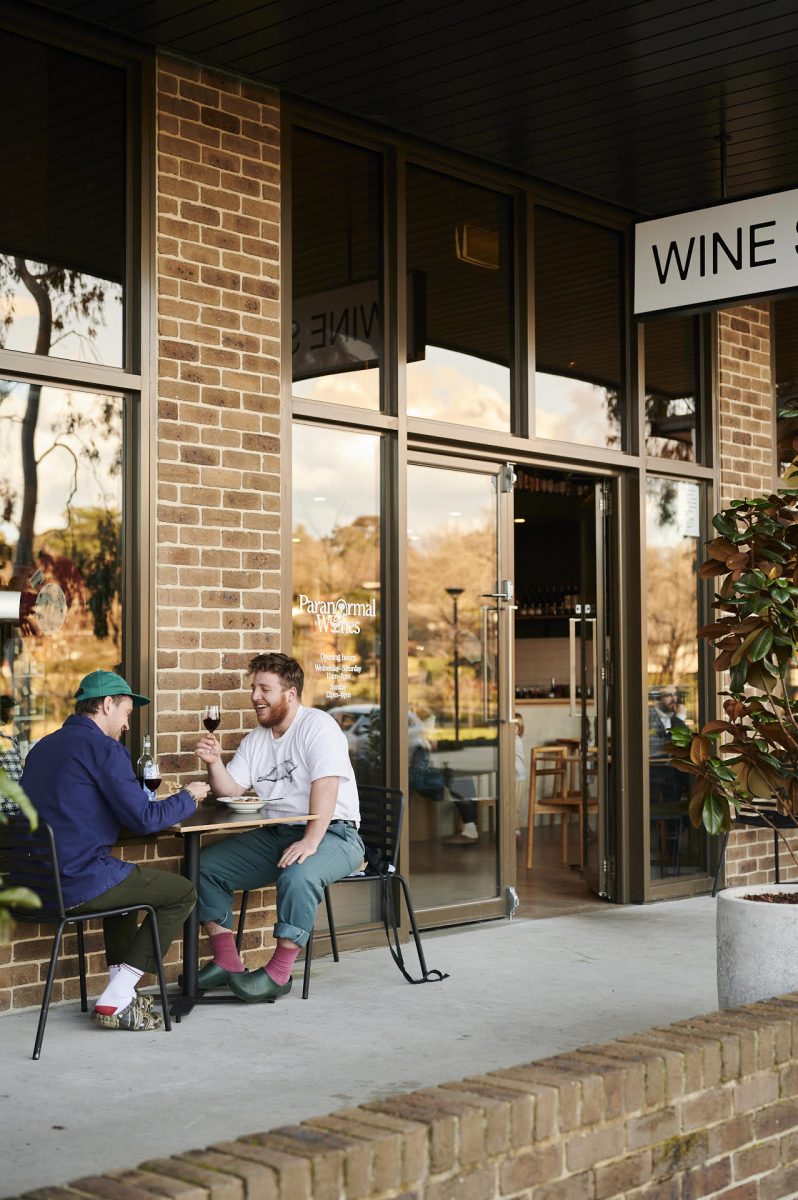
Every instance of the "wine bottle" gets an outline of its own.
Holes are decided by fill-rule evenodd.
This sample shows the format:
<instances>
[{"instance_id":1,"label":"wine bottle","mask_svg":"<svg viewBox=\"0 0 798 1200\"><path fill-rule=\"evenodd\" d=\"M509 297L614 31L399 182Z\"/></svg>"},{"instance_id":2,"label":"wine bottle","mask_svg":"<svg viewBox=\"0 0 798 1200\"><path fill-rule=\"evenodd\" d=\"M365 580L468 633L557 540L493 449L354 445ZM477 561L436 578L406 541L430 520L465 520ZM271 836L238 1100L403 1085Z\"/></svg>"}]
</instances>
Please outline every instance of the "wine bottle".
<instances>
[{"instance_id":1,"label":"wine bottle","mask_svg":"<svg viewBox=\"0 0 798 1200\"><path fill-rule=\"evenodd\" d=\"M161 782L159 770L152 754L151 741L150 735L145 735L143 741L143 748L136 765L136 776L143 789L150 795L154 794Z\"/></svg>"}]
</instances>

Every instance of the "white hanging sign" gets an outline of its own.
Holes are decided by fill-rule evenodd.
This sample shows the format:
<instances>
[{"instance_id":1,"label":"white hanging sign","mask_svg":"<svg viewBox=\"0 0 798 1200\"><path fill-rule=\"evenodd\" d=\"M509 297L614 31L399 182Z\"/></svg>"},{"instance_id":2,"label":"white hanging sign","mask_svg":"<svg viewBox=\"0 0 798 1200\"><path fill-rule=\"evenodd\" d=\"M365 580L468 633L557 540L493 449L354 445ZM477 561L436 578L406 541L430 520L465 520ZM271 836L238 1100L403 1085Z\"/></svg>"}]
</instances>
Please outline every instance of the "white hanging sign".
<instances>
[{"instance_id":1,"label":"white hanging sign","mask_svg":"<svg viewBox=\"0 0 798 1200\"><path fill-rule=\"evenodd\" d=\"M798 189L732 202L696 211L636 223L634 243L634 312L636 316L673 310L724 304L736 300L798 288Z\"/></svg>"}]
</instances>

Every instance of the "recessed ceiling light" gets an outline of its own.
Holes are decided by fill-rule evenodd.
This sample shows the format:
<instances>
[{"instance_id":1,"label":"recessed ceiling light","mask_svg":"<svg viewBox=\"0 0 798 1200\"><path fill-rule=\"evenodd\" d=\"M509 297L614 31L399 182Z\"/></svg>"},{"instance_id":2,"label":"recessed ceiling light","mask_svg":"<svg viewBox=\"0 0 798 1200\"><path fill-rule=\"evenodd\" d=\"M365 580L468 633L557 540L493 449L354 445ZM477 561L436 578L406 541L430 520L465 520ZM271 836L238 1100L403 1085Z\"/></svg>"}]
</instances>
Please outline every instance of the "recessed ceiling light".
<instances>
[{"instance_id":1,"label":"recessed ceiling light","mask_svg":"<svg viewBox=\"0 0 798 1200\"><path fill-rule=\"evenodd\" d=\"M463 514L459 511L451 511L449 515L456 517L460 516Z\"/></svg>"},{"instance_id":2,"label":"recessed ceiling light","mask_svg":"<svg viewBox=\"0 0 798 1200\"><path fill-rule=\"evenodd\" d=\"M314 502L324 502L326 501L326 497L322 496L316 496L314 497L313 498Z\"/></svg>"},{"instance_id":3,"label":"recessed ceiling light","mask_svg":"<svg viewBox=\"0 0 798 1200\"><path fill-rule=\"evenodd\" d=\"M515 517L514 519L514 523L517 524L521 524L525 523L526 519L522 517Z\"/></svg>"}]
</instances>

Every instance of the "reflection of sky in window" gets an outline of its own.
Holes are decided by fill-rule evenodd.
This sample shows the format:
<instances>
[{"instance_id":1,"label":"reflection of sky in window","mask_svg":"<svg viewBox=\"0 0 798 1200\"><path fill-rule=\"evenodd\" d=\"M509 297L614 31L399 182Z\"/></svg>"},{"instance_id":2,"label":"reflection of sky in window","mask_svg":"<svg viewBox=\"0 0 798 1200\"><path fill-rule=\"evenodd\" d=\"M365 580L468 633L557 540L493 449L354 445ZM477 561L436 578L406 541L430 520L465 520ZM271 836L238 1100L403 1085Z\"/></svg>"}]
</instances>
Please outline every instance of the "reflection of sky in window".
<instances>
[{"instance_id":1,"label":"reflection of sky in window","mask_svg":"<svg viewBox=\"0 0 798 1200\"><path fill-rule=\"evenodd\" d=\"M607 390L588 381L539 372L535 376L536 433L541 438L588 445L620 448L620 431L617 424L608 417Z\"/></svg>"},{"instance_id":2,"label":"reflection of sky in window","mask_svg":"<svg viewBox=\"0 0 798 1200\"><path fill-rule=\"evenodd\" d=\"M408 539L418 545L425 537L445 535L457 537L468 533L492 528L496 519L496 506L493 476L411 465L408 470L409 515Z\"/></svg>"},{"instance_id":3,"label":"reflection of sky in window","mask_svg":"<svg viewBox=\"0 0 798 1200\"><path fill-rule=\"evenodd\" d=\"M329 375L309 378L293 382L292 391L295 396L328 403L333 403L365 409L378 409L380 397L380 373L378 367L337 372Z\"/></svg>"},{"instance_id":4,"label":"reflection of sky in window","mask_svg":"<svg viewBox=\"0 0 798 1200\"><path fill-rule=\"evenodd\" d=\"M335 527L349 524L359 516L379 516L379 435L354 433L295 423L293 430L293 527L302 525L317 537L328 536Z\"/></svg>"},{"instance_id":5,"label":"reflection of sky in window","mask_svg":"<svg viewBox=\"0 0 798 1200\"><path fill-rule=\"evenodd\" d=\"M108 397L44 387L42 392L35 441L35 456L41 462L38 472L38 493L35 526L35 533L66 527L65 501L70 491L75 458L77 462L77 487L71 502L72 508L101 507L121 511L121 472L111 473L117 468L122 438L122 398L111 398L115 409L111 437L102 419L102 412ZM16 384L6 396L2 390L6 385L0 384L0 460L4 465L4 478L17 493L12 522L0 522L0 532L11 545L16 543L21 506L22 474L20 442L21 425L27 402L28 385ZM78 415L87 424L73 433L64 432L67 413ZM96 450L99 456L95 463L87 461L84 448ZM42 455L57 441L65 445L55 449L42 460Z\"/></svg>"},{"instance_id":6,"label":"reflection of sky in window","mask_svg":"<svg viewBox=\"0 0 798 1200\"><path fill-rule=\"evenodd\" d=\"M697 540L700 534L696 527L700 502L700 488L698 484L682 481L673 481L649 477L646 486L647 543L651 547L672 547L678 545L686 538Z\"/></svg>"},{"instance_id":7,"label":"reflection of sky in window","mask_svg":"<svg viewBox=\"0 0 798 1200\"><path fill-rule=\"evenodd\" d=\"M407 410L409 415L470 426L505 431L510 429L510 369L482 358L427 345L425 359L407 364Z\"/></svg>"}]
</instances>

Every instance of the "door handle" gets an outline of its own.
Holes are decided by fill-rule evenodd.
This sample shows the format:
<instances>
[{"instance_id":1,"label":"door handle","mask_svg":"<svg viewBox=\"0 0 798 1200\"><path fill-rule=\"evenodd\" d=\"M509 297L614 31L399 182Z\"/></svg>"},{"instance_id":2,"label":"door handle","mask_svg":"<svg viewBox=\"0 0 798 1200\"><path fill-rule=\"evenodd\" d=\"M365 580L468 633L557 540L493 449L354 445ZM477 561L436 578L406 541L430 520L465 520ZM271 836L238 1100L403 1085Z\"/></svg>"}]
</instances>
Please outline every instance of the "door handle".
<instances>
[{"instance_id":1,"label":"door handle","mask_svg":"<svg viewBox=\"0 0 798 1200\"><path fill-rule=\"evenodd\" d=\"M569 618L569 686L570 708L570 717L577 717L576 702L576 625L580 618Z\"/></svg>"}]
</instances>

